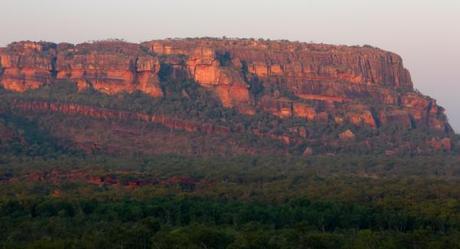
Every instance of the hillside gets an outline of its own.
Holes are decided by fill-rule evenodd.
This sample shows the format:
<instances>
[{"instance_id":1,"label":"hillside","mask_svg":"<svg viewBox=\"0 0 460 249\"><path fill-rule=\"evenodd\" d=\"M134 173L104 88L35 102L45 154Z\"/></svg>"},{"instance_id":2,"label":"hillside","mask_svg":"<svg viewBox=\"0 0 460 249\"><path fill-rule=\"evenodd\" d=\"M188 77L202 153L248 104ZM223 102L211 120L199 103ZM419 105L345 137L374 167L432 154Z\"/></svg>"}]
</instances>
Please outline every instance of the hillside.
<instances>
[{"instance_id":1,"label":"hillside","mask_svg":"<svg viewBox=\"0 0 460 249\"><path fill-rule=\"evenodd\" d=\"M360 47L339 46L281 41L270 41L247 39L204 39L159 40L136 44L119 41L106 41L78 44L39 42L15 42L0 50L0 91L2 102L0 107L3 115L15 115L35 123L45 132L58 142L90 154L101 152L120 155L144 154L148 155L168 153L191 155L291 154L296 155L334 154L345 153L398 155L430 154L436 152L452 153L459 145L442 109L433 99L415 91L409 72L405 69L401 58L396 54L368 46Z\"/></svg>"}]
</instances>

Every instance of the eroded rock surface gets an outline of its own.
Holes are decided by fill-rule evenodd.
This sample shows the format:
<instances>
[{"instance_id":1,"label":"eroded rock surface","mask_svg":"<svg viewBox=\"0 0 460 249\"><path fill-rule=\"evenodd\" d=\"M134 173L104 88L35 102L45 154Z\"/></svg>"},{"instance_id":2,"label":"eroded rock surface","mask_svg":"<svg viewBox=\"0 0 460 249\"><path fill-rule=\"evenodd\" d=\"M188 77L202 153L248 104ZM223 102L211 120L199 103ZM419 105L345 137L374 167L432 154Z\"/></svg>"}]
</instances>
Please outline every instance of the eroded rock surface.
<instances>
[{"instance_id":1,"label":"eroded rock surface","mask_svg":"<svg viewBox=\"0 0 460 249\"><path fill-rule=\"evenodd\" d=\"M177 39L152 41L136 44L119 41L105 41L75 45L65 43L57 44L45 42L17 42L0 49L0 86L7 90L21 92L42 87L63 80L75 82L80 92L91 89L112 95L139 91L151 96L161 98L164 94L161 85L174 81L191 80L216 96L224 108L234 108L243 114L252 116L260 112L266 112L283 119L300 118L309 122L332 123L340 127L347 124L373 129L410 129L423 128L443 134L452 133L442 107L438 106L435 100L414 90L409 72L404 67L401 57L393 53L368 46L339 46L281 41L268 41L249 39ZM432 143L436 149L450 150L451 146L440 134ZM289 143L289 139L280 134L278 139ZM341 133L349 136L348 130L344 128ZM191 126L183 129L198 129ZM306 136L308 131L299 132Z\"/></svg>"}]
</instances>

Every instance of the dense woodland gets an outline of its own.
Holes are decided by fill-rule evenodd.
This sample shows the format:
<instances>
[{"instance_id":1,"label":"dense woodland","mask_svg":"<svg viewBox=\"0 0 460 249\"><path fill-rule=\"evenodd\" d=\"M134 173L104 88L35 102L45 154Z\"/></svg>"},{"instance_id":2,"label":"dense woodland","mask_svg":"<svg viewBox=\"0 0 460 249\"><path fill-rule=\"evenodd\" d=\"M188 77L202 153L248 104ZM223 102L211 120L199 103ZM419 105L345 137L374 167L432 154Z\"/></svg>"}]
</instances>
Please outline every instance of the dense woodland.
<instances>
[{"instance_id":1,"label":"dense woodland","mask_svg":"<svg viewBox=\"0 0 460 249\"><path fill-rule=\"evenodd\" d=\"M1 160L0 220L1 224L0 242L3 248L457 248L460 244L460 177L459 159L454 157L405 158L393 159L368 157L314 157L307 159L281 157L197 158L166 155L141 159L118 159L101 156L83 158L74 156L60 156L56 158L15 156L3 154ZM33 179L31 175L40 173L51 176L53 171L68 172L79 170L93 176L109 176L113 183L92 184L80 179L54 178ZM128 183L133 180L140 182L152 179L160 181L132 187ZM176 176L187 177L187 181L167 182Z\"/></svg>"},{"instance_id":2,"label":"dense woodland","mask_svg":"<svg viewBox=\"0 0 460 249\"><path fill-rule=\"evenodd\" d=\"M460 159L457 151L414 156L410 153L391 157L359 150L350 145L355 154L345 150L305 157L300 154L223 156L162 154L158 155L111 155L104 153L86 153L72 146L71 142L57 139L51 127L64 119L58 115L22 115L9 111L8 101L38 99L85 104L109 108L152 113L160 111L198 120L203 119L226 123L244 123L248 126L265 124L269 130L276 126L282 129L289 127L289 122L306 122L298 120L282 121L266 114L249 121L234 110L222 110L218 103L191 83L183 82L165 91L169 95L162 100L152 101L149 97L139 94L110 97L96 92L76 93L74 86L65 83L20 95L2 91L0 124L0 248L109 248L196 249L227 248L231 249L288 248L396 248L428 249L445 248L460 248ZM424 130L400 134L416 141L424 139ZM313 129L326 129L333 133L336 127L301 123ZM79 118L64 124L71 128L71 123L88 124L90 120ZM361 130L358 136L368 136L377 131ZM195 96L191 100L180 95L185 90L191 96ZM402 132L395 128L394 133Z\"/></svg>"}]
</instances>

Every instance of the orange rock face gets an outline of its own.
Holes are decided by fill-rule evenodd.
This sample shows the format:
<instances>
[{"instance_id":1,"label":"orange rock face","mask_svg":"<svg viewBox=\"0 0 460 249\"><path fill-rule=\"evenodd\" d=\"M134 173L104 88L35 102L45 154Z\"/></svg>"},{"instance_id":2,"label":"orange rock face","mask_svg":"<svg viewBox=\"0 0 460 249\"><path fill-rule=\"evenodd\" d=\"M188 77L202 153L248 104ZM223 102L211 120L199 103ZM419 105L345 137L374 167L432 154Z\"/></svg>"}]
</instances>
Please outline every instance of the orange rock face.
<instances>
[{"instance_id":1,"label":"orange rock face","mask_svg":"<svg viewBox=\"0 0 460 249\"><path fill-rule=\"evenodd\" d=\"M155 97L162 96L161 90L159 86L158 73L160 69L160 64L158 58L152 57L141 50L139 45L120 42L102 42L93 44L82 44L74 46L66 44L62 44L58 46L56 70L58 71L57 78L63 80L67 79L78 82L79 89L84 89L88 86L92 87L97 90L109 94L115 94L123 92L129 92L140 91Z\"/></svg>"},{"instance_id":2,"label":"orange rock face","mask_svg":"<svg viewBox=\"0 0 460 249\"><path fill-rule=\"evenodd\" d=\"M298 103L294 103L293 107L294 115L298 117L305 118L308 120L315 120L317 114L315 108L309 106L304 104Z\"/></svg>"},{"instance_id":3,"label":"orange rock face","mask_svg":"<svg viewBox=\"0 0 460 249\"><path fill-rule=\"evenodd\" d=\"M149 95L157 97L162 95L158 79L159 63L158 59L147 55L138 45L118 42L103 42L91 44L83 44L77 45L28 42L11 43L7 48L0 50L1 85L6 89L19 92L38 88L46 84L51 84L56 80L70 80L76 82L79 90L84 90L90 87L108 94L114 94L125 92L141 91Z\"/></svg>"},{"instance_id":4,"label":"orange rock face","mask_svg":"<svg viewBox=\"0 0 460 249\"><path fill-rule=\"evenodd\" d=\"M233 106L245 103L249 103L250 97L247 83L244 80L240 70L234 70L231 68L221 66L219 61L216 57L216 50L211 47L193 46L184 48L159 42L153 42L144 44L146 46L154 53L165 55L174 55L178 56L182 55L186 55L187 59L184 63L188 74L199 84L211 90L218 95L222 103L226 107L233 107Z\"/></svg>"},{"instance_id":5,"label":"orange rock face","mask_svg":"<svg viewBox=\"0 0 460 249\"><path fill-rule=\"evenodd\" d=\"M355 139L355 135L351 130L347 130L339 134L339 138L344 141L348 141L353 140Z\"/></svg>"},{"instance_id":6,"label":"orange rock face","mask_svg":"<svg viewBox=\"0 0 460 249\"><path fill-rule=\"evenodd\" d=\"M248 39L181 39L152 41L138 44L115 41L107 41L74 45L39 42L19 42L0 49L0 85L7 90L21 92L53 83L57 80L69 80L75 82L80 92L91 88L108 94L129 93L139 91L154 97L160 97L164 94L160 86L160 81L189 79L193 81L216 96L225 108L233 107L245 114L254 115L258 111L264 111L285 119L296 117L310 121L333 122L337 125L348 124L376 128L393 125L406 128L426 127L443 132L449 132L450 128L442 108L436 105L436 101L415 91L409 73L404 67L401 58L396 54L368 46L360 47L339 46L280 41L267 41ZM166 78L162 73L163 65L171 69Z\"/></svg>"},{"instance_id":7,"label":"orange rock face","mask_svg":"<svg viewBox=\"0 0 460 249\"><path fill-rule=\"evenodd\" d=\"M52 81L53 63L52 58L55 54L55 44L48 43L24 42L22 43L12 43L8 48L0 50L0 71L1 81L4 88L13 91L22 92L31 89L36 89Z\"/></svg>"},{"instance_id":8,"label":"orange rock face","mask_svg":"<svg viewBox=\"0 0 460 249\"><path fill-rule=\"evenodd\" d=\"M316 119L327 120L325 114L317 115L321 112L317 107L319 102L328 107L324 110L338 120L343 119L343 115L335 114L339 111L348 113L345 120L356 125L366 125L374 128L394 122L400 122L409 129L412 125L427 126L439 130L450 129L444 118L443 110L438 107L434 100L414 92L410 74L404 67L401 58L396 54L370 47L353 47L285 42L281 41L272 42L251 40L187 39L183 40L164 40L142 43L154 53L171 56L185 55L188 72L196 82L215 91L225 106L229 107L244 104L255 99L251 92L251 79L257 78L266 90L271 88L272 92L264 91L263 96L264 101L259 101L257 105L277 116L286 118L294 116L312 120ZM379 120L379 111L372 108L354 110L353 105L362 101L371 101L375 104L391 106L390 111L380 111L381 120ZM227 63L223 66L218 54L229 54ZM295 96L302 101L293 100L291 96ZM290 99L291 104L285 101L286 97Z\"/></svg>"}]
</instances>

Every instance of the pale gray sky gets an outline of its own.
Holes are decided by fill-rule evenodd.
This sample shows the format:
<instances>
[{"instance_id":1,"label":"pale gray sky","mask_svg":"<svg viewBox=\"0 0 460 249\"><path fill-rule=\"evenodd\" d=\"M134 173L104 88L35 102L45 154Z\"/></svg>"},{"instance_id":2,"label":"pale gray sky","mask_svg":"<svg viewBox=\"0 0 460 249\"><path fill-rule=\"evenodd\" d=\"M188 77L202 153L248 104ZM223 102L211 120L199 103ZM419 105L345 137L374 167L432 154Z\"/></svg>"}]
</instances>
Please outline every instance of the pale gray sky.
<instances>
[{"instance_id":1,"label":"pale gray sky","mask_svg":"<svg viewBox=\"0 0 460 249\"><path fill-rule=\"evenodd\" d=\"M223 36L283 39L353 45L368 44L398 53L404 58L406 67L411 71L416 88L437 99L439 103L447 109L449 118L456 131L460 130L460 0L276 0L116 0L0 0L0 46L19 40L37 40L78 42L109 38L121 38L135 42L171 37Z\"/></svg>"}]
</instances>

